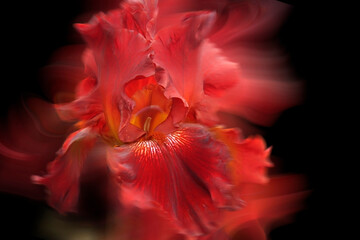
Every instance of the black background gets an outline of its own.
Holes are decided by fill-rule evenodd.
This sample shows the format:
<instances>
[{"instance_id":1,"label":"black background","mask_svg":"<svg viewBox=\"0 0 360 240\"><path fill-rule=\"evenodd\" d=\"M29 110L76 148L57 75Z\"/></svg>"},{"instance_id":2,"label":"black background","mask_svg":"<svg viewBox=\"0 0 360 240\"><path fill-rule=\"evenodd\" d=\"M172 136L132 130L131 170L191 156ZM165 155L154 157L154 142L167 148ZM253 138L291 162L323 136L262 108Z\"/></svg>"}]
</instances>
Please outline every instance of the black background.
<instances>
[{"instance_id":1,"label":"black background","mask_svg":"<svg viewBox=\"0 0 360 240\"><path fill-rule=\"evenodd\" d=\"M298 173L306 175L308 182L308 188L313 191L306 201L306 209L296 214L294 223L274 229L270 234L270 239L276 240L287 239L323 239L335 233L337 226L329 223L336 223L336 204L331 203L336 197L334 192L330 198L328 194L332 183L329 179L333 177L328 169L329 161L327 153L332 146L328 146L327 132L328 128L323 127L331 120L331 112L334 107L330 91L331 81L336 78L335 74L334 51L334 33L325 9L308 2L284 1L293 5L294 9L280 31L280 37L281 43L290 56L290 62L299 78L304 79L306 83L306 95L305 102L284 112L274 126L266 129L266 139L269 145L276 146L273 153L283 159L292 159L283 163L284 171L290 173ZM39 1L6 2L2 7L1 23L2 53L2 75L0 93L1 115L6 116L8 107L16 103L22 94L29 92L42 96L42 91L37 83L39 69L47 64L52 52L62 46L79 41L71 25L79 15L86 10L86 1L52 1L38 0ZM34 229L36 221L44 210L43 203L4 193L0 193L0 210L1 230L1 234L10 233L9 237L0 237L2 239L41 239L35 237ZM330 54L329 45L333 47Z\"/></svg>"}]
</instances>

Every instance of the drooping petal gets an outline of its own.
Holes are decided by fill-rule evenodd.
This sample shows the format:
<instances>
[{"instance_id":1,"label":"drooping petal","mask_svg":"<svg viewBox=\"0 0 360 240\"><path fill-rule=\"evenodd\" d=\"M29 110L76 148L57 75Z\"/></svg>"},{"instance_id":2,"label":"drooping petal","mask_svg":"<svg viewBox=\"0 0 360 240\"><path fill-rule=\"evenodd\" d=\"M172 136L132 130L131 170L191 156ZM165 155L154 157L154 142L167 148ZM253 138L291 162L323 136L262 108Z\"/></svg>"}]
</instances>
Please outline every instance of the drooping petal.
<instances>
[{"instance_id":1,"label":"drooping petal","mask_svg":"<svg viewBox=\"0 0 360 240\"><path fill-rule=\"evenodd\" d=\"M229 154L225 145L213 139L209 131L203 125L189 124L166 136L157 136L150 140L141 141L115 149L109 156L109 164L111 168L120 178L122 190L122 199L124 203L135 205L142 208L159 207L188 234L197 235L207 232L216 225L216 215L218 207L234 207L236 202L231 195L231 186L227 174L227 163L229 159Z\"/></svg>"},{"instance_id":2,"label":"drooping petal","mask_svg":"<svg viewBox=\"0 0 360 240\"><path fill-rule=\"evenodd\" d=\"M79 181L83 165L87 155L95 141L95 137L91 133L89 128L84 128L86 129L79 130L73 133L68 137L59 151L58 156L55 160L48 164L48 173L44 176L33 176L32 178L34 183L45 185L48 189L50 194L48 201L49 205L56 209L61 213L72 212L76 211L76 207L78 199L79 189Z\"/></svg>"},{"instance_id":3,"label":"drooping petal","mask_svg":"<svg viewBox=\"0 0 360 240\"><path fill-rule=\"evenodd\" d=\"M257 135L256 136L243 139L237 129L230 129L214 128L214 130L216 137L227 145L233 157L232 161L228 164L232 172L234 184L238 185L240 183L254 183L263 184L267 182L268 178L266 174L266 168L274 166L269 159L271 148L272 147L266 148L266 144L264 140L261 136Z\"/></svg>"},{"instance_id":4,"label":"drooping petal","mask_svg":"<svg viewBox=\"0 0 360 240\"><path fill-rule=\"evenodd\" d=\"M160 67L164 69L164 74L160 74L159 84L165 88L165 96L169 98L175 97L182 99L187 108L200 100L203 93L203 83L201 73L201 63L203 51L203 41L210 29L215 18L215 14L210 12L198 12L186 15L181 25L162 29L157 34L152 45L155 53L154 58L154 62Z\"/></svg>"}]
</instances>

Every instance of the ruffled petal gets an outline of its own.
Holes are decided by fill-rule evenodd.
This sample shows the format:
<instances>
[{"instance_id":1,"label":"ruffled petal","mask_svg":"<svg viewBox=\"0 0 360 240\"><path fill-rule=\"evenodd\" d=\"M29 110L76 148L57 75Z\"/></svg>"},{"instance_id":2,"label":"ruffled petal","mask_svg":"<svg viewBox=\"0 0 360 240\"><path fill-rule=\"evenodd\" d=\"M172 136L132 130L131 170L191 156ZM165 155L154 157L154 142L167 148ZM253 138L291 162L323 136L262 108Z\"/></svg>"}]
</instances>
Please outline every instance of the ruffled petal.
<instances>
[{"instance_id":1,"label":"ruffled petal","mask_svg":"<svg viewBox=\"0 0 360 240\"><path fill-rule=\"evenodd\" d=\"M158 136L150 140L142 141L115 149L109 156L109 167L120 177L122 192L122 201L128 204L135 205L141 208L160 207L186 234L198 235L209 231L216 225L217 207L234 207L237 203L231 194L232 187L227 176L227 164L229 160L229 153L225 145L213 139L210 132L202 125L189 124L166 136Z\"/></svg>"},{"instance_id":2,"label":"ruffled petal","mask_svg":"<svg viewBox=\"0 0 360 240\"><path fill-rule=\"evenodd\" d=\"M175 97L182 99L186 107L192 106L195 103L200 100L203 93L203 83L201 73L201 57L203 53L203 41L210 29L215 18L215 13L207 12L197 12L185 16L181 25L162 29L157 34L152 45L155 53L153 61L160 67L164 69L164 74L160 74L159 84L165 88L165 95L169 98Z\"/></svg>"},{"instance_id":3,"label":"ruffled petal","mask_svg":"<svg viewBox=\"0 0 360 240\"><path fill-rule=\"evenodd\" d=\"M73 133L68 137L59 151L58 156L55 160L48 164L47 170L48 174L44 176L32 176L33 183L45 185L48 189L50 194L48 200L49 205L51 206L61 213L76 211L76 207L79 193L79 181L83 165L87 155L95 141L95 137L91 134L90 129L87 128L80 130Z\"/></svg>"}]
</instances>

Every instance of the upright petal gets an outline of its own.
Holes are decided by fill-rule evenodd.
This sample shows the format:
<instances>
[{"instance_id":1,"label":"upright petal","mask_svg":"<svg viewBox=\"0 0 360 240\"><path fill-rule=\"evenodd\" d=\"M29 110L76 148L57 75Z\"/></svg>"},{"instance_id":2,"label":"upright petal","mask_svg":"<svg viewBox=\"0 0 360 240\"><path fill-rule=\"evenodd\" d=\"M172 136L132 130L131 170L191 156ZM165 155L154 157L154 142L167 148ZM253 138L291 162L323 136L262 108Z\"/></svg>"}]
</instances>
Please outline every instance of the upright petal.
<instances>
[{"instance_id":1,"label":"upright petal","mask_svg":"<svg viewBox=\"0 0 360 240\"><path fill-rule=\"evenodd\" d=\"M95 139L91 134L89 129L86 128L75 132L68 137L59 151L58 156L55 160L48 164L48 174L45 176L33 176L32 178L35 183L45 185L48 189L50 194L48 201L49 205L55 208L61 213L76 211L76 207L78 199L79 189L79 180L84 162L89 151L94 143Z\"/></svg>"},{"instance_id":2,"label":"upright petal","mask_svg":"<svg viewBox=\"0 0 360 240\"><path fill-rule=\"evenodd\" d=\"M154 58L154 62L160 67L164 69L165 73L161 75L159 82L166 90L164 95L168 97L176 97L182 99L187 108L200 100L203 93L203 83L201 73L201 59L203 52L203 41L210 29L215 18L215 14L210 12L198 12L189 14L184 17L181 25L163 29L158 32L152 45L155 53Z\"/></svg>"},{"instance_id":3,"label":"upright petal","mask_svg":"<svg viewBox=\"0 0 360 240\"><path fill-rule=\"evenodd\" d=\"M137 31L141 34L146 38L150 40L155 36L156 19L158 10L157 7L157 0L130 0L122 4L123 9L122 14L123 12L123 20L124 28Z\"/></svg>"},{"instance_id":4,"label":"upright petal","mask_svg":"<svg viewBox=\"0 0 360 240\"><path fill-rule=\"evenodd\" d=\"M123 202L143 208L160 207L186 234L199 235L209 231L216 225L217 207L232 207L237 204L231 195L231 186L227 174L227 163L229 159L229 154L225 145L213 139L209 131L200 125L187 124L177 131L166 136L157 136L150 140L142 141L115 149L109 156L109 164L111 168L120 178L123 193L122 198Z\"/></svg>"},{"instance_id":5,"label":"upright petal","mask_svg":"<svg viewBox=\"0 0 360 240\"><path fill-rule=\"evenodd\" d=\"M112 12L113 15L109 15L99 14L92 19L89 24L78 24L77 28L87 41L94 54L94 57L97 64L99 88L102 100L106 120L114 136L118 137L119 131L121 132L126 123L129 121L131 111L134 106L134 102L124 93L124 87L126 83L138 76L143 76L147 77L154 74L154 68L150 58L150 50L149 45L145 38L140 34L132 30L121 28L114 19L121 18L117 14L121 14L121 12Z\"/></svg>"}]
</instances>

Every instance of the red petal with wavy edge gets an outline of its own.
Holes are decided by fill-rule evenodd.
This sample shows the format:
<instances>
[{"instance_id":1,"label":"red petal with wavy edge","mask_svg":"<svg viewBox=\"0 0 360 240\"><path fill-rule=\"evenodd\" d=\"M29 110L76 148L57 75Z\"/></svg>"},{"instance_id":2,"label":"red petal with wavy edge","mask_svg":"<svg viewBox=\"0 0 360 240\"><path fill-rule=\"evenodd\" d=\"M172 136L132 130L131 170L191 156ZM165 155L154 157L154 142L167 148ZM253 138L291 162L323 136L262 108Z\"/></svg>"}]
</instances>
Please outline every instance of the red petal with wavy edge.
<instances>
[{"instance_id":1,"label":"red petal with wavy edge","mask_svg":"<svg viewBox=\"0 0 360 240\"><path fill-rule=\"evenodd\" d=\"M76 207L78 199L79 189L79 180L85 158L95 141L94 136L90 134L90 129L86 128L81 130L80 130L73 133L68 137L59 151L58 156L55 160L48 164L48 174L42 177L38 176L33 176L32 178L34 183L45 185L48 189L50 193L48 201L49 205L56 209L61 213L76 211Z\"/></svg>"},{"instance_id":2,"label":"red petal with wavy edge","mask_svg":"<svg viewBox=\"0 0 360 240\"><path fill-rule=\"evenodd\" d=\"M169 98L174 97L182 99L187 107L192 105L201 99L203 92L203 83L201 73L201 57L203 47L202 43L211 27L215 17L215 13L203 12L199 12L195 13L189 14L183 19L182 25L163 29L158 32L152 45L155 53L153 62L163 68L165 72L161 77L159 84L165 88L165 96Z\"/></svg>"},{"instance_id":3,"label":"red petal with wavy edge","mask_svg":"<svg viewBox=\"0 0 360 240\"><path fill-rule=\"evenodd\" d=\"M216 224L217 207L234 207L238 203L231 195L232 186L227 177L227 170L226 166L229 159L229 154L225 145L213 139L210 132L205 127L195 124L187 124L177 131L169 135L150 140L142 141L115 149L115 151L109 154L109 166L121 178L122 196L122 201L128 204L135 205L141 208L147 208L157 206L164 210L175 223L179 225L186 234L197 235L210 231Z\"/></svg>"}]
</instances>

